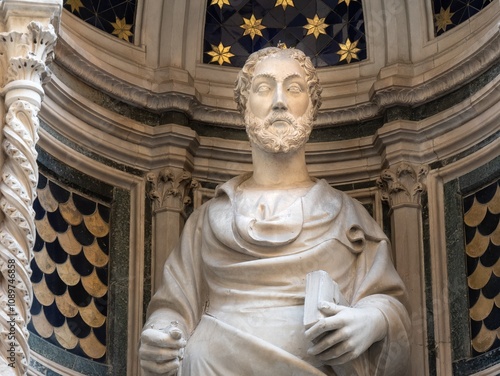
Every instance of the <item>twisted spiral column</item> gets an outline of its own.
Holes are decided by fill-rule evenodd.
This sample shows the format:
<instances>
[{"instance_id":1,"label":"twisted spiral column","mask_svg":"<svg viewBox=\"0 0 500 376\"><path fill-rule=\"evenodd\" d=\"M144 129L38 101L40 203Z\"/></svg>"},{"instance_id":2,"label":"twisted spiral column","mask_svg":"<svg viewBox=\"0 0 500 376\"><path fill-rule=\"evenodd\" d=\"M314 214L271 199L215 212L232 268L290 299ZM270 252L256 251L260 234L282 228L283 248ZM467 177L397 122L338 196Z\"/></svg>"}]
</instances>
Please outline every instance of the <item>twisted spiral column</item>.
<instances>
[{"instance_id":1,"label":"twisted spiral column","mask_svg":"<svg viewBox=\"0 0 500 376\"><path fill-rule=\"evenodd\" d=\"M13 31L0 34L0 66L7 75L2 78L1 92L4 98L6 116L1 119L1 132L0 139L2 146L0 162L1 171L0 180L0 375L25 375L28 367L29 354L27 325L30 319L30 308L32 301L32 285L30 279L31 272L30 265L36 233L34 222L34 211L32 207L36 194L36 187L38 182L37 153L35 147L38 140L38 115L43 95L42 83L48 75L46 64L47 58L51 55L56 39L56 35L51 25L45 26L37 22L32 22L27 26L28 33Z\"/></svg>"}]
</instances>

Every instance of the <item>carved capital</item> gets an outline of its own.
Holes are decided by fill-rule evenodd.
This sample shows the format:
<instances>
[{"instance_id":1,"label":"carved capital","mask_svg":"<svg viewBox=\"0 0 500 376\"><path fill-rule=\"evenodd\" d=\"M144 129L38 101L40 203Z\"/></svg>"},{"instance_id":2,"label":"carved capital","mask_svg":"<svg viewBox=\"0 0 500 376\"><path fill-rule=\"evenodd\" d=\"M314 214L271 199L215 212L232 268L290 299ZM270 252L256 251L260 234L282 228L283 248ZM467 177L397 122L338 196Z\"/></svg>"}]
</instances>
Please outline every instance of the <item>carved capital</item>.
<instances>
[{"instance_id":1,"label":"carved capital","mask_svg":"<svg viewBox=\"0 0 500 376\"><path fill-rule=\"evenodd\" d=\"M6 91L14 89L18 89L16 83L26 86L23 82L27 81L37 86L42 86L40 85L48 79L48 71L46 65L52 58L54 45L57 38L56 34L52 25L44 26L38 22L32 22L27 26L28 32L24 33L16 31L12 31L4 33L0 33L0 66L2 71L7 73L7 75L1 75L0 87L6 87Z\"/></svg>"},{"instance_id":2,"label":"carved capital","mask_svg":"<svg viewBox=\"0 0 500 376\"><path fill-rule=\"evenodd\" d=\"M191 196L192 190L198 188L199 183L193 179L190 173L184 170L180 171L176 171L176 169L167 168L157 173L150 173L147 177L150 187L148 194L149 198L153 201L155 212L166 210L184 212L185 208L192 203Z\"/></svg>"},{"instance_id":3,"label":"carved capital","mask_svg":"<svg viewBox=\"0 0 500 376\"><path fill-rule=\"evenodd\" d=\"M407 163L400 163L395 168L383 170L379 179L377 179L377 184L382 194L382 200L389 202L391 208L403 205L420 205L420 201L421 193L426 191L425 179L428 173L428 167L424 165L414 165Z\"/></svg>"}]
</instances>

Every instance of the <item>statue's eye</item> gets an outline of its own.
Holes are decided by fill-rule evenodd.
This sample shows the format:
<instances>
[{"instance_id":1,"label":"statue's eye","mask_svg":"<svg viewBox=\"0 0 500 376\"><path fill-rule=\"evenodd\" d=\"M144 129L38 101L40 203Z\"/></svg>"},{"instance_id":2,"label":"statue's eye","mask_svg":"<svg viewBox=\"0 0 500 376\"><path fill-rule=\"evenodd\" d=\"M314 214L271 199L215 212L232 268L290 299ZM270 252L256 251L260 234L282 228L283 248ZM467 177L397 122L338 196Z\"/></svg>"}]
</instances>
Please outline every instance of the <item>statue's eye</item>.
<instances>
[{"instance_id":1,"label":"statue's eye","mask_svg":"<svg viewBox=\"0 0 500 376\"><path fill-rule=\"evenodd\" d=\"M301 93L303 91L300 85L296 84L291 84L288 88L288 92L295 93Z\"/></svg>"},{"instance_id":2,"label":"statue's eye","mask_svg":"<svg viewBox=\"0 0 500 376\"><path fill-rule=\"evenodd\" d=\"M257 86L256 91L256 92L261 93L266 93L270 91L270 86L266 84L261 84Z\"/></svg>"}]
</instances>

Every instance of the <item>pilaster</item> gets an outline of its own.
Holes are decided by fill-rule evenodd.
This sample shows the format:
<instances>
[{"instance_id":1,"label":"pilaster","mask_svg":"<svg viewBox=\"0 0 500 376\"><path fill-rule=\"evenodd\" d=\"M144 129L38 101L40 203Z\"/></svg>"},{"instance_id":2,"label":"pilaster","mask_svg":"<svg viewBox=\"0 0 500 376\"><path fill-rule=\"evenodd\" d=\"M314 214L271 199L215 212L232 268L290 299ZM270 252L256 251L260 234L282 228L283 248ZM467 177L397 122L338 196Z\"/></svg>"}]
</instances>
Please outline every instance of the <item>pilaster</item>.
<instances>
[{"instance_id":1,"label":"pilaster","mask_svg":"<svg viewBox=\"0 0 500 376\"><path fill-rule=\"evenodd\" d=\"M396 268L406 286L411 307L412 336L411 343L411 375L418 376L428 372L426 347L427 343L426 336L425 294L423 256L422 210L421 205L421 194L426 191L425 181L428 171L428 167L424 165L415 165L404 162L400 162L391 168L383 170L377 182L382 194L382 199L390 204L391 211L392 243Z\"/></svg>"},{"instance_id":2,"label":"pilaster","mask_svg":"<svg viewBox=\"0 0 500 376\"><path fill-rule=\"evenodd\" d=\"M0 137L2 148L0 155L1 180L0 187L0 375L26 375L29 359L29 355L27 323L30 319L30 308L32 301L32 292L30 264L35 237L34 212L32 208L38 181L37 154L35 147L38 140L38 115L43 97L42 83L48 78L47 64L50 59L56 39L56 34L51 23L52 18L58 19L62 6L61 1L4 0L0 5L0 49L0 96L1 100Z\"/></svg>"},{"instance_id":3,"label":"pilaster","mask_svg":"<svg viewBox=\"0 0 500 376\"><path fill-rule=\"evenodd\" d=\"M162 281L163 267L168 256L177 242L187 216L186 209L192 202L191 196L193 189L198 188L199 183L193 179L190 172L176 168L167 168L158 172L150 173L147 178L150 184L149 197L153 203L153 213L154 217L153 232L152 279L152 291L155 291L160 285Z\"/></svg>"}]
</instances>

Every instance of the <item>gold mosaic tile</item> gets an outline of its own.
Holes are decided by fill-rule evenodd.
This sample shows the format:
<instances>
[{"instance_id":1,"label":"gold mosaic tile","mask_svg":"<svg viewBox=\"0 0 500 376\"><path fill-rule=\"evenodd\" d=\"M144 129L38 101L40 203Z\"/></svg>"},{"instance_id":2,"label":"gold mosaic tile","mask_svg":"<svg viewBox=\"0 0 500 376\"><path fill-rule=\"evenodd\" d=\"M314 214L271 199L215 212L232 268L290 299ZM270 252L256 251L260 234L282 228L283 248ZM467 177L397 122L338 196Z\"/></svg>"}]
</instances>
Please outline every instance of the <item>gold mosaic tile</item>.
<instances>
[{"instance_id":1,"label":"gold mosaic tile","mask_svg":"<svg viewBox=\"0 0 500 376\"><path fill-rule=\"evenodd\" d=\"M79 341L78 337L75 336L69 328L67 322L63 322L65 323L60 327L58 327L54 328L54 333L57 340L62 347L66 349L73 349L77 346Z\"/></svg>"},{"instance_id":2,"label":"gold mosaic tile","mask_svg":"<svg viewBox=\"0 0 500 376\"><path fill-rule=\"evenodd\" d=\"M90 275L86 276L82 276L81 279L83 285L85 289L91 296L99 298L104 296L107 292L107 286L101 282L94 268L94 271Z\"/></svg>"},{"instance_id":3,"label":"gold mosaic tile","mask_svg":"<svg viewBox=\"0 0 500 376\"><path fill-rule=\"evenodd\" d=\"M77 284L80 280L80 276L76 270L74 268L71 262L71 259L68 257L66 261L62 264L57 264L57 272L59 276L64 283L69 286L73 286Z\"/></svg>"},{"instance_id":4,"label":"gold mosaic tile","mask_svg":"<svg viewBox=\"0 0 500 376\"><path fill-rule=\"evenodd\" d=\"M41 205L45 210L45 211L52 212L56 211L58 208L58 204L57 200L55 200L51 193L48 184L44 189L38 190L37 194L38 196L39 201Z\"/></svg>"},{"instance_id":5,"label":"gold mosaic tile","mask_svg":"<svg viewBox=\"0 0 500 376\"><path fill-rule=\"evenodd\" d=\"M47 320L43 311L41 313L37 315L33 315L31 320L40 336L44 338L48 338L52 336L53 332L53 327Z\"/></svg>"},{"instance_id":6,"label":"gold mosaic tile","mask_svg":"<svg viewBox=\"0 0 500 376\"><path fill-rule=\"evenodd\" d=\"M70 255L76 255L80 253L82 249L82 246L75 237L71 228L67 228L69 229L67 231L63 233L59 233L57 237L62 248Z\"/></svg>"},{"instance_id":7,"label":"gold mosaic tile","mask_svg":"<svg viewBox=\"0 0 500 376\"><path fill-rule=\"evenodd\" d=\"M478 300L470 310L470 316L473 320L478 321L482 321L488 317L493 307L494 303L494 299L488 299L481 294Z\"/></svg>"},{"instance_id":8,"label":"gold mosaic tile","mask_svg":"<svg viewBox=\"0 0 500 376\"><path fill-rule=\"evenodd\" d=\"M106 351L106 347L102 345L96 337L92 331L86 338L80 339L80 345L84 352L92 358L97 359L103 357Z\"/></svg>"},{"instance_id":9,"label":"gold mosaic tile","mask_svg":"<svg viewBox=\"0 0 500 376\"><path fill-rule=\"evenodd\" d=\"M57 307L62 314L66 317L68 318L72 318L78 314L79 312L79 308L73 301L70 296L68 291L67 291L62 295L56 296L55 299Z\"/></svg>"},{"instance_id":10,"label":"gold mosaic tile","mask_svg":"<svg viewBox=\"0 0 500 376\"><path fill-rule=\"evenodd\" d=\"M50 290L47 285L44 276L41 281L38 283L33 283L33 287L34 293L37 299L42 305L47 306L51 305L54 301L54 295Z\"/></svg>"},{"instance_id":11,"label":"gold mosaic tile","mask_svg":"<svg viewBox=\"0 0 500 376\"><path fill-rule=\"evenodd\" d=\"M481 256L486 250L488 246L490 239L490 237L481 235L477 230L474 237L467 245L466 243L466 251L467 255L473 258L476 258Z\"/></svg>"},{"instance_id":12,"label":"gold mosaic tile","mask_svg":"<svg viewBox=\"0 0 500 376\"><path fill-rule=\"evenodd\" d=\"M474 200L474 202L470 210L465 213L464 220L465 224L470 227L477 227L483 220L486 214L488 209L487 205L481 204L476 201L478 200Z\"/></svg>"},{"instance_id":13,"label":"gold mosaic tile","mask_svg":"<svg viewBox=\"0 0 500 376\"><path fill-rule=\"evenodd\" d=\"M68 224L75 226L79 225L83 220L83 216L82 215L75 206L71 197L67 202L59 204L59 209L61 214Z\"/></svg>"},{"instance_id":14,"label":"gold mosaic tile","mask_svg":"<svg viewBox=\"0 0 500 376\"><path fill-rule=\"evenodd\" d=\"M497 246L500 246L500 222L499 224L490 236L490 239L493 244Z\"/></svg>"},{"instance_id":15,"label":"gold mosaic tile","mask_svg":"<svg viewBox=\"0 0 500 376\"><path fill-rule=\"evenodd\" d=\"M500 277L500 259L499 259L492 268L492 270L495 275L495 276Z\"/></svg>"},{"instance_id":16,"label":"gold mosaic tile","mask_svg":"<svg viewBox=\"0 0 500 376\"><path fill-rule=\"evenodd\" d=\"M494 196L491 201L488 202L488 207L490 212L494 214L500 214L500 186L497 186L496 192Z\"/></svg>"},{"instance_id":17,"label":"gold mosaic tile","mask_svg":"<svg viewBox=\"0 0 500 376\"><path fill-rule=\"evenodd\" d=\"M85 322L91 327L96 328L101 327L104 323L106 319L106 316L102 315L95 306L94 301L90 301L92 302L86 307L80 308L79 311L80 315Z\"/></svg>"},{"instance_id":18,"label":"gold mosaic tile","mask_svg":"<svg viewBox=\"0 0 500 376\"><path fill-rule=\"evenodd\" d=\"M84 221L87 228L94 236L101 238L107 235L109 231L109 225L102 219L97 210L90 216L84 216Z\"/></svg>"},{"instance_id":19,"label":"gold mosaic tile","mask_svg":"<svg viewBox=\"0 0 500 376\"><path fill-rule=\"evenodd\" d=\"M486 285L490 279L492 271L492 267L485 267L479 262L476 268L472 274L468 278L468 286L473 289L478 290L482 289Z\"/></svg>"},{"instance_id":20,"label":"gold mosaic tile","mask_svg":"<svg viewBox=\"0 0 500 376\"><path fill-rule=\"evenodd\" d=\"M489 350L494 343L497 338L497 334L496 331L488 330L483 324L478 334L472 341L472 345L474 349L479 353L483 353Z\"/></svg>"},{"instance_id":21,"label":"gold mosaic tile","mask_svg":"<svg viewBox=\"0 0 500 376\"><path fill-rule=\"evenodd\" d=\"M45 246L43 246L42 250L38 252L34 252L34 255L35 261L41 271L46 274L50 274L54 272L56 267L56 263L52 260L48 254Z\"/></svg>"},{"instance_id":22,"label":"gold mosaic tile","mask_svg":"<svg viewBox=\"0 0 500 376\"><path fill-rule=\"evenodd\" d=\"M38 234L45 242L50 243L54 242L57 237L57 233L52 227L48 220L48 216L44 216L43 218L39 220L35 220L35 224L37 231Z\"/></svg>"},{"instance_id":23,"label":"gold mosaic tile","mask_svg":"<svg viewBox=\"0 0 500 376\"><path fill-rule=\"evenodd\" d=\"M40 180L45 186L38 189L38 205L34 205L37 219L36 226L39 238L35 246L32 264L33 273L32 278L34 293L34 303L32 307L32 320L29 325L30 330L34 331L53 344L81 356L103 362L106 354L107 295L108 289L107 274L109 259L107 254L110 226L106 219L109 214L109 208L44 178ZM95 306L97 297L100 309Z\"/></svg>"},{"instance_id":24,"label":"gold mosaic tile","mask_svg":"<svg viewBox=\"0 0 500 376\"><path fill-rule=\"evenodd\" d=\"M109 260L108 256L102 251L96 239L90 246L84 246L83 249L86 258L92 264L97 267L102 267L106 266Z\"/></svg>"}]
</instances>

